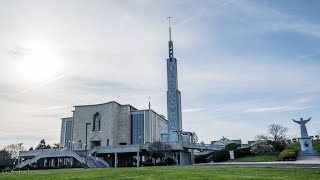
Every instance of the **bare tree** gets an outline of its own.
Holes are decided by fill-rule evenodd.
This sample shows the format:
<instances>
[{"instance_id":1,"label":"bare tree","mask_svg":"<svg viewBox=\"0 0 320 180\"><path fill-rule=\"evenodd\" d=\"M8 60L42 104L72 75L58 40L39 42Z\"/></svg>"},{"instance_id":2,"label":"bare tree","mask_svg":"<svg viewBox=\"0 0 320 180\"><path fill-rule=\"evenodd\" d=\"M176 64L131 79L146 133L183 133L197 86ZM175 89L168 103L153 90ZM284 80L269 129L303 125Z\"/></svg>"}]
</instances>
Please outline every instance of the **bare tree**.
<instances>
[{"instance_id":1,"label":"bare tree","mask_svg":"<svg viewBox=\"0 0 320 180\"><path fill-rule=\"evenodd\" d=\"M7 146L3 149L9 153L12 159L16 159L18 157L19 151L24 150L24 148L22 145L21 147L17 144L12 144Z\"/></svg>"},{"instance_id":2,"label":"bare tree","mask_svg":"<svg viewBox=\"0 0 320 180\"><path fill-rule=\"evenodd\" d=\"M156 160L155 161L155 163L158 158L160 158L162 161L164 157L167 157L171 155L172 151L171 152L172 146L168 144L164 144L158 141L152 143L151 143L150 143L148 147L148 151L152 159Z\"/></svg>"},{"instance_id":3,"label":"bare tree","mask_svg":"<svg viewBox=\"0 0 320 180\"><path fill-rule=\"evenodd\" d=\"M272 124L268 126L268 133L272 136L272 140L277 142L284 141L285 141L286 137L286 134L288 130L288 128L278 124Z\"/></svg>"},{"instance_id":4,"label":"bare tree","mask_svg":"<svg viewBox=\"0 0 320 180\"><path fill-rule=\"evenodd\" d=\"M266 140L270 139L270 137L266 135L260 134L258 135L256 135L255 139L258 140Z\"/></svg>"}]
</instances>

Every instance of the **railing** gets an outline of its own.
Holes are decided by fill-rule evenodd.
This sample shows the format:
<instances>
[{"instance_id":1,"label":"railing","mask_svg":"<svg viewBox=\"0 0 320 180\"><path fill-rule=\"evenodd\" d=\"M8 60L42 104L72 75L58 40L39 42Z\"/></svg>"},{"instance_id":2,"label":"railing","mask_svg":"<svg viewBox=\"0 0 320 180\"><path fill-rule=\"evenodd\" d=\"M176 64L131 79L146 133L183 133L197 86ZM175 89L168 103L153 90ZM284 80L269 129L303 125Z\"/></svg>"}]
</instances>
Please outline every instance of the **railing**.
<instances>
[{"instance_id":1,"label":"railing","mask_svg":"<svg viewBox=\"0 0 320 180\"><path fill-rule=\"evenodd\" d=\"M225 147L220 146L222 147L218 146L212 146L211 144L207 144L193 143L182 143L184 148L194 149L205 150L221 150Z\"/></svg>"},{"instance_id":2,"label":"railing","mask_svg":"<svg viewBox=\"0 0 320 180\"><path fill-rule=\"evenodd\" d=\"M114 153L131 152L136 152L140 151L140 146L137 144L133 144L129 145L125 145L109 146L101 146L97 147L97 153Z\"/></svg>"}]
</instances>

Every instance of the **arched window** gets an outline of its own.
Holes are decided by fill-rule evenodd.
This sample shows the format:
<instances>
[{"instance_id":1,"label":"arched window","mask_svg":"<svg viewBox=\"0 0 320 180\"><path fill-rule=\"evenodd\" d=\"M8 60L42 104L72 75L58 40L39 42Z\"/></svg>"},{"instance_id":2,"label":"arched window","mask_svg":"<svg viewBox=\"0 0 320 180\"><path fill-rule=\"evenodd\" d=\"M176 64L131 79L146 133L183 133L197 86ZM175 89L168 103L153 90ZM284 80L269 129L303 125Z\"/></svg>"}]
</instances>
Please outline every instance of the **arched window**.
<instances>
[{"instance_id":1,"label":"arched window","mask_svg":"<svg viewBox=\"0 0 320 180\"><path fill-rule=\"evenodd\" d=\"M100 131L101 117L99 113L97 112L93 117L93 131Z\"/></svg>"}]
</instances>

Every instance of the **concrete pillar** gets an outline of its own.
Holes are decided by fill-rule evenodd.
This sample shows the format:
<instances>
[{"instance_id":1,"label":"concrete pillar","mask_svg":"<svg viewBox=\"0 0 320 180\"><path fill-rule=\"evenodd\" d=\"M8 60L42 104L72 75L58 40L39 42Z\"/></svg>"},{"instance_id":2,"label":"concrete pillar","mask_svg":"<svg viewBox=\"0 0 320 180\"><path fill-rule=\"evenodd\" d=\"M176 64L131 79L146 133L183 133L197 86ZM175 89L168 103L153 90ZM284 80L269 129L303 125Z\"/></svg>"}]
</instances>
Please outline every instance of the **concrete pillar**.
<instances>
[{"instance_id":1,"label":"concrete pillar","mask_svg":"<svg viewBox=\"0 0 320 180\"><path fill-rule=\"evenodd\" d=\"M137 151L137 167L139 167L140 161L139 151L138 153Z\"/></svg>"},{"instance_id":2,"label":"concrete pillar","mask_svg":"<svg viewBox=\"0 0 320 180\"><path fill-rule=\"evenodd\" d=\"M73 157L71 157L70 160L70 165L73 166Z\"/></svg>"},{"instance_id":3,"label":"concrete pillar","mask_svg":"<svg viewBox=\"0 0 320 180\"><path fill-rule=\"evenodd\" d=\"M46 167L46 165L47 159L45 157L44 162L44 167Z\"/></svg>"},{"instance_id":4,"label":"concrete pillar","mask_svg":"<svg viewBox=\"0 0 320 180\"><path fill-rule=\"evenodd\" d=\"M55 165L54 158L52 158L51 161L51 167L54 167Z\"/></svg>"},{"instance_id":5,"label":"concrete pillar","mask_svg":"<svg viewBox=\"0 0 320 180\"><path fill-rule=\"evenodd\" d=\"M118 161L117 163L118 160L117 153L115 153L115 169L117 166Z\"/></svg>"}]
</instances>

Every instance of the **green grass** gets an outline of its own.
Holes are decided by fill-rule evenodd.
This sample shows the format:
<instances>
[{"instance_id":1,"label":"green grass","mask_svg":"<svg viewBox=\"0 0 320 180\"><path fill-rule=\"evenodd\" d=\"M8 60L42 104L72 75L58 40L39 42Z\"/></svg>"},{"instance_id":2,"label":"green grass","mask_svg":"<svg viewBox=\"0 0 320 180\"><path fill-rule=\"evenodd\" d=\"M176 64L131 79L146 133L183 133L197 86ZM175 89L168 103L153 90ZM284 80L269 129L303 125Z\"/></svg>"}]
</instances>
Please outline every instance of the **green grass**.
<instances>
[{"instance_id":1,"label":"green grass","mask_svg":"<svg viewBox=\"0 0 320 180\"><path fill-rule=\"evenodd\" d=\"M206 166L196 167L188 166L190 167L154 167L144 168L146 167L138 168L116 168L94 169L71 169L49 170L30 171L28 174L26 170L24 175L21 173L9 174L4 173L0 174L0 179L131 179L195 179L217 179L221 180L236 179L241 180L252 179L271 180L269 179L288 180L312 179L316 180L320 179L320 169L286 168L272 168L264 167L266 168L238 167L210 167ZM42 174L35 174L40 173Z\"/></svg>"},{"instance_id":2,"label":"green grass","mask_svg":"<svg viewBox=\"0 0 320 180\"><path fill-rule=\"evenodd\" d=\"M229 162L268 162L277 161L279 158L279 153L271 153L273 154L263 155L257 155L245 157L239 158L232 160L226 161Z\"/></svg>"},{"instance_id":3,"label":"green grass","mask_svg":"<svg viewBox=\"0 0 320 180\"><path fill-rule=\"evenodd\" d=\"M301 150L300 143L298 142L295 143L287 144L286 149L290 148L294 148L294 149L299 151ZM320 152L320 140L314 140L312 141L313 147L313 149L319 152Z\"/></svg>"}]
</instances>

